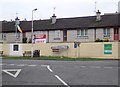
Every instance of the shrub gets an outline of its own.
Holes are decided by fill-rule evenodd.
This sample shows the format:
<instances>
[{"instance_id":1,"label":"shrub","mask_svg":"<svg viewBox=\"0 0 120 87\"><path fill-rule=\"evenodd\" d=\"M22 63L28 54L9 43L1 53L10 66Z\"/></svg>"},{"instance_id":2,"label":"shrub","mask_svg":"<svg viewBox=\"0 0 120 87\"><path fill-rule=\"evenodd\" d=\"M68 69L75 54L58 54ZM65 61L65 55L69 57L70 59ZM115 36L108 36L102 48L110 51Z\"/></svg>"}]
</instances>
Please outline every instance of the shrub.
<instances>
[{"instance_id":1,"label":"shrub","mask_svg":"<svg viewBox=\"0 0 120 87\"><path fill-rule=\"evenodd\" d=\"M107 38L102 41L106 42L109 42L109 39Z\"/></svg>"},{"instance_id":2,"label":"shrub","mask_svg":"<svg viewBox=\"0 0 120 87\"><path fill-rule=\"evenodd\" d=\"M94 41L97 42L102 42L104 41L98 38Z\"/></svg>"}]
</instances>

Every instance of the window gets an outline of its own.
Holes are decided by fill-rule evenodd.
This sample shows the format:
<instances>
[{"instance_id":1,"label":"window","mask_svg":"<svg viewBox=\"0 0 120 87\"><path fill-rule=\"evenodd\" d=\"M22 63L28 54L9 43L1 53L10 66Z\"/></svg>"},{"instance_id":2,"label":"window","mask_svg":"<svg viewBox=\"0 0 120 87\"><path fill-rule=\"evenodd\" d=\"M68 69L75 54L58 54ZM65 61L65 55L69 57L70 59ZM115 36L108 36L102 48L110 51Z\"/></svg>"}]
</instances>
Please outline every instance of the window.
<instances>
[{"instance_id":1,"label":"window","mask_svg":"<svg viewBox=\"0 0 120 87\"><path fill-rule=\"evenodd\" d=\"M61 34L60 35L60 30L56 30L55 32L54 30L54 40L60 40Z\"/></svg>"},{"instance_id":2,"label":"window","mask_svg":"<svg viewBox=\"0 0 120 87\"><path fill-rule=\"evenodd\" d=\"M19 45L13 45L13 51L19 51Z\"/></svg>"},{"instance_id":3,"label":"window","mask_svg":"<svg viewBox=\"0 0 120 87\"><path fill-rule=\"evenodd\" d=\"M104 38L105 37L110 37L110 28L107 28L103 29Z\"/></svg>"},{"instance_id":4,"label":"window","mask_svg":"<svg viewBox=\"0 0 120 87\"><path fill-rule=\"evenodd\" d=\"M3 33L2 35L2 39L5 40L6 40L6 33Z\"/></svg>"},{"instance_id":5,"label":"window","mask_svg":"<svg viewBox=\"0 0 120 87\"><path fill-rule=\"evenodd\" d=\"M88 30L86 29L79 29L81 30L77 30L77 36L88 36Z\"/></svg>"}]
</instances>

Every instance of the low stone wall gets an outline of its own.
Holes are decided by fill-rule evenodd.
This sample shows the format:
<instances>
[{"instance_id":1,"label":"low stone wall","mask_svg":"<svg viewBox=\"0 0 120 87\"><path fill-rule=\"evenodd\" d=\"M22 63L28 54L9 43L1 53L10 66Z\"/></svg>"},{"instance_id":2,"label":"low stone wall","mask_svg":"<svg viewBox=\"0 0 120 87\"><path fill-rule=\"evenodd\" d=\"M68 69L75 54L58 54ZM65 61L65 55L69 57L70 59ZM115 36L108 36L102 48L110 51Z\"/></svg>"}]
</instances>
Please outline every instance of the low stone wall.
<instances>
[{"instance_id":1,"label":"low stone wall","mask_svg":"<svg viewBox=\"0 0 120 87\"><path fill-rule=\"evenodd\" d=\"M2 49L3 44L0 44L0 51L2 51L3 47Z\"/></svg>"}]
</instances>

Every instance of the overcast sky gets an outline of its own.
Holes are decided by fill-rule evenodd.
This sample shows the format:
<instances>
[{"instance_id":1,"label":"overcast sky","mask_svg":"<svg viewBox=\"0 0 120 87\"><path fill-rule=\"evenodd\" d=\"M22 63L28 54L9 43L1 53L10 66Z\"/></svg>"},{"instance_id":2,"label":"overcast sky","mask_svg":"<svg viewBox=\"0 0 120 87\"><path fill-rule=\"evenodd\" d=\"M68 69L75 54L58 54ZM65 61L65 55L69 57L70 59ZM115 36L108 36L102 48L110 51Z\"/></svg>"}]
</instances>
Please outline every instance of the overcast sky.
<instances>
[{"instance_id":1,"label":"overcast sky","mask_svg":"<svg viewBox=\"0 0 120 87\"><path fill-rule=\"evenodd\" d=\"M35 8L39 9L38 10L34 12L34 20L44 19L48 19L52 16L54 12L53 8L56 7L55 11L57 18L75 17L88 16L95 15L95 1L96 3L96 10L100 10L102 14L107 13L113 13L117 11L118 9L118 1L120 1L120 0L0 0L0 20L6 20L10 21L11 19L14 20L16 16L16 13L18 13L17 16L18 16L20 20L24 20L26 18L27 20L31 20L32 14L32 10Z\"/></svg>"}]
</instances>

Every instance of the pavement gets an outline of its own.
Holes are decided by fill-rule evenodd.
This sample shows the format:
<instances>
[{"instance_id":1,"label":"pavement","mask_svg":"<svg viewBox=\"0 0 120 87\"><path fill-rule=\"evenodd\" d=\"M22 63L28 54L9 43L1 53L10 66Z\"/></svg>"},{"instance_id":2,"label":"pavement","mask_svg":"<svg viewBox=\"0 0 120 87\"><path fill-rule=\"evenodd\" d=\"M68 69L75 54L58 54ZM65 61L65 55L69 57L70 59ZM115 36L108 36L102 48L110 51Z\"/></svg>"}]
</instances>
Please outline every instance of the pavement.
<instances>
[{"instance_id":1,"label":"pavement","mask_svg":"<svg viewBox=\"0 0 120 87\"><path fill-rule=\"evenodd\" d=\"M23 87L27 86L30 87L36 86L39 87L44 86L49 87L47 86L54 87L93 87L120 87L120 86L118 86L119 82L119 72L120 70L119 61L115 60L95 61L62 61L36 60L13 60L3 59L1 64L0 65L2 68L2 83L3 87L6 85L8 86L8 85L12 87L17 87L23 85L24 85Z\"/></svg>"}]
</instances>

